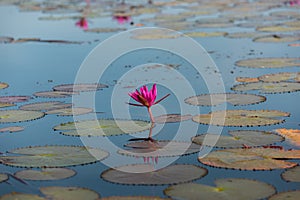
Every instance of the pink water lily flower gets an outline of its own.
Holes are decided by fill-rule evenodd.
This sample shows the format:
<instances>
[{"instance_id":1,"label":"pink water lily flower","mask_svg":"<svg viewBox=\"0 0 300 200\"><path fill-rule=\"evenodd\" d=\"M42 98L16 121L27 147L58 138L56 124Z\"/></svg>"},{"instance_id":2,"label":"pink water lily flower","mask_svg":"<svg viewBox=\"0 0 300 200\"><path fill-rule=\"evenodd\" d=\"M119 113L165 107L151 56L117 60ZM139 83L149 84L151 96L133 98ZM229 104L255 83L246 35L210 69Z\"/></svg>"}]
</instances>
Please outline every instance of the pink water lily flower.
<instances>
[{"instance_id":1,"label":"pink water lily flower","mask_svg":"<svg viewBox=\"0 0 300 200\"><path fill-rule=\"evenodd\" d=\"M152 123L154 123L154 120L150 107L160 102L170 95L170 94L165 95L165 96L160 99L156 101L155 102L157 95L157 91L156 84L153 84L152 88L149 92L147 86L145 85L140 88L140 91L136 90L135 92L129 93L129 96L133 98L136 101L140 103L140 104L127 103L130 105L137 106L143 106L147 107L150 117Z\"/></svg>"}]
</instances>

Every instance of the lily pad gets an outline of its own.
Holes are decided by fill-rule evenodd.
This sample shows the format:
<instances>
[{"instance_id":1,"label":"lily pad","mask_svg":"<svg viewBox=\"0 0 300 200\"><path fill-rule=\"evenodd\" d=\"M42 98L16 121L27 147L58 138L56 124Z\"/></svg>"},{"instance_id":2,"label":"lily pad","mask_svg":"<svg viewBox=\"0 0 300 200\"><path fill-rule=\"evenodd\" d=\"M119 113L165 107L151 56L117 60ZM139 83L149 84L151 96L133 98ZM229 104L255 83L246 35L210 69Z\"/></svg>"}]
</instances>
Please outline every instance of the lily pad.
<instances>
[{"instance_id":1,"label":"lily pad","mask_svg":"<svg viewBox=\"0 0 300 200\"><path fill-rule=\"evenodd\" d=\"M288 159L300 159L300 150L287 150L289 151L279 149L271 148L246 148L244 149L227 149L214 151L210 153L205 157L201 158L199 156L198 160L202 163L214 167L218 167L230 169L249 170L265 170L280 169L291 168L297 165L297 163L285 161Z\"/></svg>"},{"instance_id":2,"label":"lily pad","mask_svg":"<svg viewBox=\"0 0 300 200\"><path fill-rule=\"evenodd\" d=\"M258 90L262 93L278 93L295 92L300 90L300 83L298 82L280 82L276 83L270 82L256 82L254 83L248 83L244 84L236 85L231 88L234 91L238 91L242 92L254 90Z\"/></svg>"},{"instance_id":3,"label":"lily pad","mask_svg":"<svg viewBox=\"0 0 300 200\"><path fill-rule=\"evenodd\" d=\"M105 88L109 87L108 86L103 84L89 83L85 83L83 84L66 84L60 85L53 87L53 90L56 91L73 92L81 92L94 91L99 90Z\"/></svg>"},{"instance_id":4,"label":"lily pad","mask_svg":"<svg viewBox=\"0 0 300 200\"><path fill-rule=\"evenodd\" d=\"M90 28L92 29L85 30L85 32L98 33L106 33L115 32L126 31L126 28Z\"/></svg>"},{"instance_id":5,"label":"lily pad","mask_svg":"<svg viewBox=\"0 0 300 200\"><path fill-rule=\"evenodd\" d=\"M34 147L28 147L16 149L8 152L8 156L0 156L0 163L11 166L20 167L35 167L39 168L46 167L63 167L80 165L92 163L96 162L105 158L108 156L108 153L102 150L93 148L88 148L81 146L36 146ZM90 152L94 153L92 156Z\"/></svg>"},{"instance_id":6,"label":"lily pad","mask_svg":"<svg viewBox=\"0 0 300 200\"><path fill-rule=\"evenodd\" d=\"M101 119L97 120L89 120L76 122L72 122L64 123L54 127L53 129L56 130L63 131L62 133L63 135L74 136L110 136L124 134L130 134L143 131L150 129L151 125L149 122L138 120L120 120L104 119Z\"/></svg>"},{"instance_id":7,"label":"lily pad","mask_svg":"<svg viewBox=\"0 0 300 200\"><path fill-rule=\"evenodd\" d=\"M46 200L46 199L37 195L31 194L27 194L23 193L11 192L13 193L6 194L0 197L0 200L20 200L18 199L23 200Z\"/></svg>"},{"instance_id":8,"label":"lily pad","mask_svg":"<svg viewBox=\"0 0 300 200\"><path fill-rule=\"evenodd\" d=\"M278 82L289 81L293 81L300 82L300 73L298 72L280 72L282 73L269 74L263 75L257 78L260 79L258 80L265 82Z\"/></svg>"},{"instance_id":9,"label":"lily pad","mask_svg":"<svg viewBox=\"0 0 300 200\"><path fill-rule=\"evenodd\" d=\"M300 40L300 36L290 35L283 35L271 34L273 35L268 35L256 37L252 40L255 42L263 42L267 43L269 42L273 43L286 42L292 42Z\"/></svg>"},{"instance_id":10,"label":"lily pad","mask_svg":"<svg viewBox=\"0 0 300 200\"><path fill-rule=\"evenodd\" d=\"M0 99L0 103L15 103L24 102L29 100L32 98L29 96L1 96Z\"/></svg>"},{"instance_id":11,"label":"lily pad","mask_svg":"<svg viewBox=\"0 0 300 200\"><path fill-rule=\"evenodd\" d=\"M299 31L300 29L300 27L283 26L281 26L283 25L277 25L273 26L269 26L259 27L256 29L257 31L268 32L288 32Z\"/></svg>"},{"instance_id":12,"label":"lily pad","mask_svg":"<svg viewBox=\"0 0 300 200\"><path fill-rule=\"evenodd\" d=\"M259 82L258 78L254 77L256 78L250 77L236 77L236 81L239 82L248 83L255 82Z\"/></svg>"},{"instance_id":13,"label":"lily pad","mask_svg":"<svg viewBox=\"0 0 300 200\"><path fill-rule=\"evenodd\" d=\"M5 181L9 179L7 178L9 178L7 174L0 173L0 183Z\"/></svg>"},{"instance_id":14,"label":"lily pad","mask_svg":"<svg viewBox=\"0 0 300 200\"><path fill-rule=\"evenodd\" d=\"M2 128L1 127L0 132L11 132L9 133L23 131L24 129L24 127L18 126L11 126L9 127Z\"/></svg>"},{"instance_id":15,"label":"lily pad","mask_svg":"<svg viewBox=\"0 0 300 200\"><path fill-rule=\"evenodd\" d=\"M132 38L138 40L149 40L166 39L170 39L177 38L181 36L180 34L176 33L173 31L166 29L155 29L151 30L147 29L148 30L139 29L141 30L134 31L131 37Z\"/></svg>"},{"instance_id":16,"label":"lily pad","mask_svg":"<svg viewBox=\"0 0 300 200\"><path fill-rule=\"evenodd\" d=\"M0 36L0 45L2 43L7 44L5 43L10 43L14 41L14 38L12 37Z\"/></svg>"},{"instance_id":17,"label":"lily pad","mask_svg":"<svg viewBox=\"0 0 300 200\"><path fill-rule=\"evenodd\" d=\"M270 197L269 200L294 200L298 199L300 194L300 190L295 190L297 191L291 191L278 193Z\"/></svg>"},{"instance_id":18,"label":"lily pad","mask_svg":"<svg viewBox=\"0 0 300 200\"><path fill-rule=\"evenodd\" d=\"M74 92L58 91L46 91L42 92L38 92L34 93L34 96L46 98L60 98L71 97L72 95L79 94L78 92Z\"/></svg>"},{"instance_id":19,"label":"lily pad","mask_svg":"<svg viewBox=\"0 0 300 200\"><path fill-rule=\"evenodd\" d=\"M288 129L283 128L279 129L276 129L275 132L283 136L291 143L296 146L300 146L300 130L294 129Z\"/></svg>"},{"instance_id":20,"label":"lily pad","mask_svg":"<svg viewBox=\"0 0 300 200\"><path fill-rule=\"evenodd\" d=\"M214 134L209 134L199 135L192 138L192 142L197 143L195 144L203 145L204 138L206 140L218 141L217 142L214 147L223 148L241 148L246 146L249 147L255 147L272 144L283 141L285 139L279 135L273 134L271 132L252 130L238 130L236 131L229 131L229 136L225 136L221 135L221 136Z\"/></svg>"},{"instance_id":21,"label":"lily pad","mask_svg":"<svg viewBox=\"0 0 300 200\"><path fill-rule=\"evenodd\" d=\"M252 38L261 36L261 34L259 34L256 32L235 32L233 33L229 33L225 35L225 37L234 39L241 38Z\"/></svg>"},{"instance_id":22,"label":"lily pad","mask_svg":"<svg viewBox=\"0 0 300 200\"><path fill-rule=\"evenodd\" d=\"M166 198L162 198L155 196L112 196L110 197L105 197L100 199L103 200L170 200L172 199Z\"/></svg>"},{"instance_id":23,"label":"lily pad","mask_svg":"<svg viewBox=\"0 0 300 200\"><path fill-rule=\"evenodd\" d=\"M0 101L0 108L11 107L16 105L12 103L1 103Z\"/></svg>"},{"instance_id":24,"label":"lily pad","mask_svg":"<svg viewBox=\"0 0 300 200\"><path fill-rule=\"evenodd\" d=\"M220 126L241 126L239 127L248 126L246 127L253 126L258 126L269 125L281 123L285 120L279 119L275 119L281 117L286 117L290 115L289 113L275 110L226 110L224 111L220 110L222 111L217 111L206 114L197 115L193 117L193 121L203 124L208 124Z\"/></svg>"},{"instance_id":25,"label":"lily pad","mask_svg":"<svg viewBox=\"0 0 300 200\"><path fill-rule=\"evenodd\" d=\"M34 111L49 111L53 110L69 108L73 106L72 105L71 103L66 103L59 101L51 101L49 102L41 102L29 104L26 104L20 107L21 110Z\"/></svg>"},{"instance_id":26,"label":"lily pad","mask_svg":"<svg viewBox=\"0 0 300 200\"><path fill-rule=\"evenodd\" d=\"M300 182L300 166L295 166L297 167L291 168L287 170L281 174L282 178L286 181L293 182Z\"/></svg>"},{"instance_id":27,"label":"lily pad","mask_svg":"<svg viewBox=\"0 0 300 200\"><path fill-rule=\"evenodd\" d=\"M192 105L199 106L215 106L221 104L225 102L229 103L235 106L240 105L247 105L259 103L263 102L267 99L264 96L251 94L241 94L229 93L226 93L222 94L206 94L189 97L190 98L185 99L185 103Z\"/></svg>"},{"instance_id":28,"label":"lily pad","mask_svg":"<svg viewBox=\"0 0 300 200\"><path fill-rule=\"evenodd\" d=\"M71 116L87 114L93 112L93 109L89 108L78 107L74 107L72 108L66 108L51 110L46 112L46 114L57 114L59 116Z\"/></svg>"},{"instance_id":29,"label":"lily pad","mask_svg":"<svg viewBox=\"0 0 300 200\"><path fill-rule=\"evenodd\" d=\"M44 117L45 114L43 112L33 111L15 110L0 110L0 123L12 123L28 121L35 120Z\"/></svg>"},{"instance_id":30,"label":"lily pad","mask_svg":"<svg viewBox=\"0 0 300 200\"><path fill-rule=\"evenodd\" d=\"M189 114L185 115L175 114L164 114L166 115L162 115L155 117L155 122L158 123L173 123L189 120L193 117Z\"/></svg>"},{"instance_id":31,"label":"lily pad","mask_svg":"<svg viewBox=\"0 0 300 200\"><path fill-rule=\"evenodd\" d=\"M213 186L194 183L189 183L171 186L164 190L165 194L175 199L181 199L198 200L200 196L202 199L216 200L240 200L238 199L249 200L264 199L270 196L276 192L275 188L273 186L263 182L247 179L229 178L221 179L215 180L216 187Z\"/></svg>"},{"instance_id":32,"label":"lily pad","mask_svg":"<svg viewBox=\"0 0 300 200\"><path fill-rule=\"evenodd\" d=\"M28 180L38 181L42 181L59 180L68 178L73 176L77 173L75 171L70 169L64 168L43 168L45 169L41 169L41 171L35 170L25 170L19 171L14 174L17 178Z\"/></svg>"},{"instance_id":33,"label":"lily pad","mask_svg":"<svg viewBox=\"0 0 300 200\"><path fill-rule=\"evenodd\" d=\"M227 32L188 32L190 33L185 33L186 36L193 37L218 37L227 35Z\"/></svg>"},{"instance_id":34,"label":"lily pad","mask_svg":"<svg viewBox=\"0 0 300 200\"><path fill-rule=\"evenodd\" d=\"M55 186L51 186L49 187L44 187L40 188L40 191L45 195L47 199L56 200L83 200L81 199L90 200L99 200L100 198L99 194L96 192L92 190L86 188L74 187L63 187Z\"/></svg>"},{"instance_id":35,"label":"lily pad","mask_svg":"<svg viewBox=\"0 0 300 200\"><path fill-rule=\"evenodd\" d=\"M234 64L240 67L261 68L274 68L291 67L295 67L295 66L299 67L300 65L300 58L256 58L252 59L240 60Z\"/></svg>"},{"instance_id":36,"label":"lily pad","mask_svg":"<svg viewBox=\"0 0 300 200\"><path fill-rule=\"evenodd\" d=\"M101 174L101 178L105 180L110 182L122 184L139 185L156 185L175 184L189 182L201 178L207 174L207 170L201 167L194 165L188 165L182 164L170 165L164 168L155 171L152 165L146 164L132 164L118 167L114 169L112 168L105 171Z\"/></svg>"},{"instance_id":37,"label":"lily pad","mask_svg":"<svg viewBox=\"0 0 300 200\"><path fill-rule=\"evenodd\" d=\"M132 142L128 144L125 145L125 147L131 148L127 150L119 150L118 153L124 155L130 156L147 157L162 157L179 156L186 155L199 152L201 147L200 145L188 142L168 141L144 141L140 142Z\"/></svg>"}]
</instances>

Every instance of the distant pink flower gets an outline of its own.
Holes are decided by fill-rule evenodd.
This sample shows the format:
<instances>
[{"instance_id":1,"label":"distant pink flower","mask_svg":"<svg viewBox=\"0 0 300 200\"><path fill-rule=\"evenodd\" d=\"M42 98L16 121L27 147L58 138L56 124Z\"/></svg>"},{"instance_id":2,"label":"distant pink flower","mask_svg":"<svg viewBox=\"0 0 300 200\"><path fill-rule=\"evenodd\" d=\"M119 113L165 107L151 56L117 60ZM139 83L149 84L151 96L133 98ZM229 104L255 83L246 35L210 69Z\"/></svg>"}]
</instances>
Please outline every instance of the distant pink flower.
<instances>
[{"instance_id":1,"label":"distant pink flower","mask_svg":"<svg viewBox=\"0 0 300 200\"><path fill-rule=\"evenodd\" d=\"M121 25L126 23L127 22L131 19L130 16L114 16L113 19L117 20L118 24L122 24Z\"/></svg>"},{"instance_id":2,"label":"distant pink flower","mask_svg":"<svg viewBox=\"0 0 300 200\"><path fill-rule=\"evenodd\" d=\"M83 30L87 30L88 28L88 21L83 17L78 21L76 22L76 26L77 26L83 29Z\"/></svg>"}]
</instances>

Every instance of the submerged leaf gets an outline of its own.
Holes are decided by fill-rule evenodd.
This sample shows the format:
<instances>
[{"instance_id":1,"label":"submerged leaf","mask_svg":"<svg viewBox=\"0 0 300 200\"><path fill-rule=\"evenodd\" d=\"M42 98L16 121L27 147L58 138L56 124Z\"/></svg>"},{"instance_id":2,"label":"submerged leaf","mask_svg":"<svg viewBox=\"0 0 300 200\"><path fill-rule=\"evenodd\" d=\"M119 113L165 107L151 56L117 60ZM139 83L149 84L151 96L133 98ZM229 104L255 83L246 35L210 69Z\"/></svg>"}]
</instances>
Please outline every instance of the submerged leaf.
<instances>
[{"instance_id":1,"label":"submerged leaf","mask_svg":"<svg viewBox=\"0 0 300 200\"><path fill-rule=\"evenodd\" d=\"M105 171L101 174L101 178L105 180L110 182L122 184L143 185L154 185L175 184L182 183L192 181L201 178L207 174L207 170L201 167L194 165L186 165L182 164L170 165L164 168L155 171L152 165L146 164L130 164L132 165L127 165L115 168L115 169L112 168Z\"/></svg>"},{"instance_id":2,"label":"submerged leaf","mask_svg":"<svg viewBox=\"0 0 300 200\"><path fill-rule=\"evenodd\" d=\"M276 129L275 132L285 137L285 138L289 140L289 142L293 144L293 145L300 146L300 130L294 129L287 129L283 128L281 129Z\"/></svg>"},{"instance_id":3,"label":"submerged leaf","mask_svg":"<svg viewBox=\"0 0 300 200\"><path fill-rule=\"evenodd\" d=\"M200 196L201 199L218 200L240 200L238 199L249 200L264 199L271 195L275 193L276 191L274 187L266 183L258 181L247 179L229 178L221 179L215 180L216 187L213 186L194 183L190 183L182 184L171 186L164 190L164 193L169 196L176 199L181 199L198 200Z\"/></svg>"},{"instance_id":4,"label":"submerged leaf","mask_svg":"<svg viewBox=\"0 0 300 200\"><path fill-rule=\"evenodd\" d=\"M64 168L44 168L40 170L42 171L34 170L25 170L19 171L14 174L17 178L28 180L38 181L59 180L68 178L73 176L77 173L75 171L70 169Z\"/></svg>"},{"instance_id":5,"label":"submerged leaf","mask_svg":"<svg viewBox=\"0 0 300 200\"><path fill-rule=\"evenodd\" d=\"M300 65L300 58L287 58L281 57L283 58L257 58L251 59L241 60L235 63L237 66L241 67L260 68L273 68L292 67L296 66L299 67Z\"/></svg>"},{"instance_id":6,"label":"submerged leaf","mask_svg":"<svg viewBox=\"0 0 300 200\"><path fill-rule=\"evenodd\" d=\"M270 82L256 82L254 83L249 83L237 85L233 86L231 89L235 91L241 91L241 92L254 90L258 90L262 93L280 93L291 92L295 92L300 90L300 82L280 82L276 83Z\"/></svg>"},{"instance_id":7,"label":"submerged leaf","mask_svg":"<svg viewBox=\"0 0 300 200\"><path fill-rule=\"evenodd\" d=\"M109 87L108 86L103 84L89 83L84 83L82 84L66 84L60 85L53 87L54 92L55 91L72 92L81 92L94 91L99 90L105 88Z\"/></svg>"},{"instance_id":8,"label":"submerged leaf","mask_svg":"<svg viewBox=\"0 0 300 200\"><path fill-rule=\"evenodd\" d=\"M294 182L300 182L300 166L296 166L296 167L288 169L284 172L281 175L281 176L285 181Z\"/></svg>"},{"instance_id":9,"label":"submerged leaf","mask_svg":"<svg viewBox=\"0 0 300 200\"><path fill-rule=\"evenodd\" d=\"M43 112L33 111L15 110L0 110L0 123L13 123L27 121L35 120L40 118L44 117L45 114Z\"/></svg>"}]
</instances>

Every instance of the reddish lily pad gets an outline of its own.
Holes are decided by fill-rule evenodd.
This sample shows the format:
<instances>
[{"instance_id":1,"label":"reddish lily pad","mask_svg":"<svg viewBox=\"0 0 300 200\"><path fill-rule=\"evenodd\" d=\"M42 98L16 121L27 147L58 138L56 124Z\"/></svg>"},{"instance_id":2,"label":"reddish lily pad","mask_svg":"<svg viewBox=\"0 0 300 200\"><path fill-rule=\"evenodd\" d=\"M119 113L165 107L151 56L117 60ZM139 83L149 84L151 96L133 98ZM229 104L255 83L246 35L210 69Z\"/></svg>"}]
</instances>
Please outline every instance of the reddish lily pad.
<instances>
[{"instance_id":1,"label":"reddish lily pad","mask_svg":"<svg viewBox=\"0 0 300 200\"><path fill-rule=\"evenodd\" d=\"M70 169L64 168L44 168L40 170L42 171L28 169L30 170L25 170L19 171L14 174L17 178L28 180L38 181L42 181L59 180L68 178L73 176L77 173L75 171Z\"/></svg>"},{"instance_id":2,"label":"reddish lily pad","mask_svg":"<svg viewBox=\"0 0 300 200\"><path fill-rule=\"evenodd\" d=\"M297 165L297 163L285 161L288 159L300 159L300 150L287 150L289 151L279 149L271 148L247 148L245 149L227 149L214 151L210 153L205 157L201 158L200 156L198 159L203 164L215 167L219 167L223 168L245 170L265 170L280 169L291 168Z\"/></svg>"},{"instance_id":3,"label":"reddish lily pad","mask_svg":"<svg viewBox=\"0 0 300 200\"><path fill-rule=\"evenodd\" d=\"M295 66L299 67L300 65L300 58L253 58L255 59L251 59L241 60L235 63L237 66L241 67L260 68L274 68L291 67L295 67Z\"/></svg>"},{"instance_id":4,"label":"reddish lily pad","mask_svg":"<svg viewBox=\"0 0 300 200\"><path fill-rule=\"evenodd\" d=\"M185 103L192 105L201 106L215 106L225 102L229 103L235 106L240 105L245 105L254 104L262 102L263 102L267 99L264 96L251 94L241 94L229 93L226 93L222 94L206 94L189 97L190 98L185 99Z\"/></svg>"},{"instance_id":5,"label":"reddish lily pad","mask_svg":"<svg viewBox=\"0 0 300 200\"><path fill-rule=\"evenodd\" d=\"M296 166L296 167L288 169L284 172L281 175L284 180L290 182L300 182L300 166Z\"/></svg>"},{"instance_id":6,"label":"reddish lily pad","mask_svg":"<svg viewBox=\"0 0 300 200\"><path fill-rule=\"evenodd\" d=\"M295 190L297 191L291 191L278 193L270 197L269 200L294 200L298 199L300 194L300 190Z\"/></svg>"},{"instance_id":7,"label":"reddish lily pad","mask_svg":"<svg viewBox=\"0 0 300 200\"><path fill-rule=\"evenodd\" d=\"M58 101L51 101L49 102L41 102L29 104L26 104L20 107L21 110L34 111L48 111L60 109L63 109L72 107L72 104L68 103L66 103Z\"/></svg>"},{"instance_id":8,"label":"reddish lily pad","mask_svg":"<svg viewBox=\"0 0 300 200\"><path fill-rule=\"evenodd\" d=\"M253 83L248 83L244 84L236 85L231 88L234 91L238 91L242 92L254 90L258 90L262 93L284 93L288 92L288 93L292 92L296 92L300 90L300 82L280 82L276 83L270 82L255 82Z\"/></svg>"},{"instance_id":9,"label":"reddish lily pad","mask_svg":"<svg viewBox=\"0 0 300 200\"><path fill-rule=\"evenodd\" d=\"M66 108L51 110L46 112L46 114L57 114L59 116L71 116L87 114L93 112L93 109L89 108L78 107L74 107L72 108Z\"/></svg>"},{"instance_id":10,"label":"reddish lily pad","mask_svg":"<svg viewBox=\"0 0 300 200\"><path fill-rule=\"evenodd\" d=\"M29 96L1 96L0 99L0 103L15 103L24 102L29 100L32 98Z\"/></svg>"},{"instance_id":11,"label":"reddish lily pad","mask_svg":"<svg viewBox=\"0 0 300 200\"><path fill-rule=\"evenodd\" d=\"M0 200L46 200L46 198L41 197L37 195L31 194L27 194L23 193L11 192L13 193L6 194L0 197Z\"/></svg>"},{"instance_id":12,"label":"reddish lily pad","mask_svg":"<svg viewBox=\"0 0 300 200\"><path fill-rule=\"evenodd\" d=\"M175 184L189 182L201 178L207 174L207 170L201 167L194 165L188 165L182 164L170 165L164 168L155 171L152 165L146 164L132 164L118 167L114 169L112 168L105 171L101 174L101 178L105 180L110 182L122 184L139 185L156 185Z\"/></svg>"},{"instance_id":13,"label":"reddish lily pad","mask_svg":"<svg viewBox=\"0 0 300 200\"><path fill-rule=\"evenodd\" d=\"M5 182L5 181L9 179L7 178L9 178L7 174L1 173L0 174L0 184L1 182Z\"/></svg>"},{"instance_id":14,"label":"reddish lily pad","mask_svg":"<svg viewBox=\"0 0 300 200\"><path fill-rule=\"evenodd\" d=\"M40 188L40 191L45 195L47 199L58 200L83 200L81 199L90 200L99 200L100 198L99 194L96 192L92 190L86 188L74 187L63 187L55 186L51 186L49 187L44 187Z\"/></svg>"},{"instance_id":15,"label":"reddish lily pad","mask_svg":"<svg viewBox=\"0 0 300 200\"><path fill-rule=\"evenodd\" d=\"M6 83L0 82L0 90L3 89L7 88L9 85Z\"/></svg>"},{"instance_id":16,"label":"reddish lily pad","mask_svg":"<svg viewBox=\"0 0 300 200\"><path fill-rule=\"evenodd\" d=\"M246 146L249 147L255 147L272 144L283 141L285 139L279 135L273 134L270 132L263 131L249 130L238 130L236 131L229 131L229 136L225 136L221 135L221 136L214 134L209 134L199 135L192 138L192 142L201 145L203 144L204 139L207 140L217 141L217 142L214 147L223 148L241 148Z\"/></svg>"},{"instance_id":17,"label":"reddish lily pad","mask_svg":"<svg viewBox=\"0 0 300 200\"><path fill-rule=\"evenodd\" d=\"M82 84L66 84L60 85L53 87L53 90L56 91L73 92L81 92L94 91L99 90L105 88L109 87L108 86L103 84L89 83L84 83Z\"/></svg>"},{"instance_id":18,"label":"reddish lily pad","mask_svg":"<svg viewBox=\"0 0 300 200\"><path fill-rule=\"evenodd\" d=\"M162 115L155 117L155 122L158 123L172 123L179 122L189 120L193 117L189 114L185 115L175 114L165 114L167 115Z\"/></svg>"},{"instance_id":19,"label":"reddish lily pad","mask_svg":"<svg viewBox=\"0 0 300 200\"><path fill-rule=\"evenodd\" d=\"M35 120L40 118L44 117L45 114L43 112L33 111L15 110L1 110L0 113L0 123L13 123L27 121Z\"/></svg>"},{"instance_id":20,"label":"reddish lily pad","mask_svg":"<svg viewBox=\"0 0 300 200\"><path fill-rule=\"evenodd\" d=\"M288 129L282 128L280 129L276 129L275 132L283 136L291 143L296 146L299 146L300 148L300 130L294 129Z\"/></svg>"},{"instance_id":21,"label":"reddish lily pad","mask_svg":"<svg viewBox=\"0 0 300 200\"><path fill-rule=\"evenodd\" d=\"M300 82L300 73L298 72L280 72L282 73L269 74L263 75L257 78L260 79L258 80L265 82L276 82L291 81Z\"/></svg>"},{"instance_id":22,"label":"reddish lily pad","mask_svg":"<svg viewBox=\"0 0 300 200\"><path fill-rule=\"evenodd\" d=\"M217 200L239 200L237 199L249 200L264 199L270 196L276 192L275 188L273 186L263 182L247 179L229 178L221 179L215 180L216 187L213 186L194 183L190 183L182 184L171 186L164 190L165 194L175 199L181 199L198 200L200 196L202 199Z\"/></svg>"},{"instance_id":23,"label":"reddish lily pad","mask_svg":"<svg viewBox=\"0 0 300 200\"><path fill-rule=\"evenodd\" d=\"M91 148L87 148L82 146L37 146L35 147L28 147L16 149L8 152L8 155L0 156L0 163L11 166L20 167L35 167L39 168L46 167L63 167L80 165L92 163L96 162L105 158L108 156L108 153L100 149ZM93 153L93 155L90 154Z\"/></svg>"},{"instance_id":24,"label":"reddish lily pad","mask_svg":"<svg viewBox=\"0 0 300 200\"><path fill-rule=\"evenodd\" d=\"M275 119L281 117L286 117L290 115L289 113L275 110L226 110L224 111L220 110L222 111L217 111L206 114L197 115L193 117L193 121L203 124L208 124L220 126L241 126L239 127L246 126L258 126L269 125L281 123L285 120L279 119Z\"/></svg>"},{"instance_id":25,"label":"reddish lily pad","mask_svg":"<svg viewBox=\"0 0 300 200\"><path fill-rule=\"evenodd\" d=\"M34 93L34 96L46 98L62 98L71 97L72 95L79 94L78 92L74 92L60 91L46 91L42 92L38 92Z\"/></svg>"},{"instance_id":26,"label":"reddish lily pad","mask_svg":"<svg viewBox=\"0 0 300 200\"><path fill-rule=\"evenodd\" d=\"M237 77L236 80L238 82L248 83L253 82L259 82L258 78L248 77Z\"/></svg>"},{"instance_id":27,"label":"reddish lily pad","mask_svg":"<svg viewBox=\"0 0 300 200\"><path fill-rule=\"evenodd\" d=\"M199 152L201 146L193 143L188 142L168 141L144 141L140 142L132 142L128 144L125 145L125 147L131 148L127 150L119 150L118 153L124 155L132 156L145 157L162 157L179 156L186 155Z\"/></svg>"},{"instance_id":28,"label":"reddish lily pad","mask_svg":"<svg viewBox=\"0 0 300 200\"><path fill-rule=\"evenodd\" d=\"M24 129L24 127L18 126L11 126L9 127L2 128L1 127L0 132L11 132L9 133L23 131Z\"/></svg>"}]
</instances>

